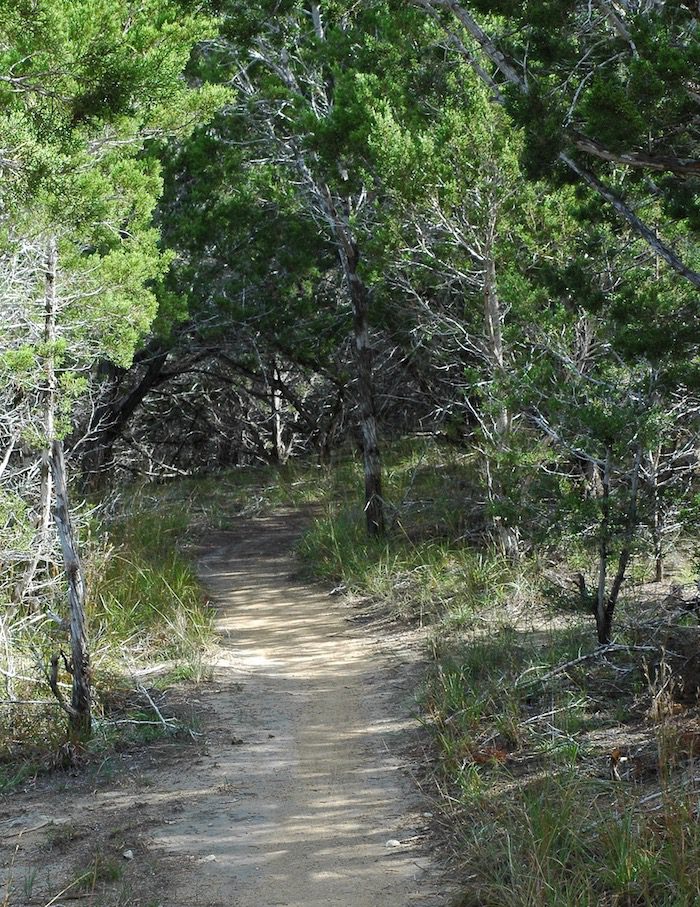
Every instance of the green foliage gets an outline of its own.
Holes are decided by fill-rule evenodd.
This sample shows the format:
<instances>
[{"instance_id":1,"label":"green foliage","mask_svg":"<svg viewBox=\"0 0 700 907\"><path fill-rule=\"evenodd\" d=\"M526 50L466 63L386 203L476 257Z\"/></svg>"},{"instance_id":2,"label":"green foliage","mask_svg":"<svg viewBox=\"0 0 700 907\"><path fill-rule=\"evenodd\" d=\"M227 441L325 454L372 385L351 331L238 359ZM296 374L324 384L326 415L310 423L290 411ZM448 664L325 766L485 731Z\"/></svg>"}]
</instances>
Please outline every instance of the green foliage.
<instances>
[{"instance_id":1,"label":"green foliage","mask_svg":"<svg viewBox=\"0 0 700 907\"><path fill-rule=\"evenodd\" d=\"M691 125L696 105L687 75L698 67L700 44L692 4L665 3L621 9L602 3L596 9L577 1L512 4L508 2L480 0L469 4L491 38L512 62L527 59L527 91L508 84L505 89L507 108L527 136L524 159L527 171L534 175L552 174L558 149L572 150L572 140L582 134L598 141L608 152L643 152L671 158L698 158L698 137ZM685 181L680 175L665 179L655 194L668 203ZM643 169L631 172L630 179L649 198ZM593 156L583 160L592 170L600 165ZM685 216L694 208L690 197L684 205Z\"/></svg>"},{"instance_id":2,"label":"green foliage","mask_svg":"<svg viewBox=\"0 0 700 907\"><path fill-rule=\"evenodd\" d=\"M171 285L176 291L186 289L193 317L209 324L216 315L223 333L231 323L258 333L264 340L302 364L325 368L351 327L346 297L338 291L336 240L327 229L319 230L318 203L311 202L307 182L297 171L300 155L314 180L342 198L348 194L364 201L348 219L362 249L363 280L382 286L378 223L366 229L368 203L381 219L376 192L376 155L370 143L374 124L372 107L381 97L399 98L410 88L405 73L414 71L417 50L401 38L403 24L419 21L414 10L398 13L394 4L323 3L323 39L318 39L304 3L274 4L224 2L221 46L195 59L194 71L207 77L236 80L244 68L250 83L242 88L236 103L223 110L211 129L198 130L167 163L168 187L162 208L167 240L181 252ZM299 154L291 153L284 134L288 128ZM283 110L285 126L277 137L274 130L283 123L274 113ZM244 353L242 359L250 367L257 355Z\"/></svg>"},{"instance_id":3,"label":"green foliage","mask_svg":"<svg viewBox=\"0 0 700 907\"><path fill-rule=\"evenodd\" d=\"M613 76L601 75L593 79L579 107L580 113L586 118L591 135L614 151L622 151L631 144L637 145L644 135L647 124L637 99L630 95L627 86Z\"/></svg>"},{"instance_id":4,"label":"green foliage","mask_svg":"<svg viewBox=\"0 0 700 907\"><path fill-rule=\"evenodd\" d=\"M214 21L198 12L187 12L176 0L149 0L135 13L128 2L68 2L64 0L43 0L39 4L4 2L0 8L0 31L3 37L0 69L13 75L1 85L5 100L1 133L21 131L26 139L16 162L27 168L22 177L36 192L40 185L57 193L87 176L74 170L77 155L86 156L88 140L106 148L113 139L125 144L128 156L135 136L146 131L170 132L218 105L225 94L207 85L194 93L180 77L195 43L214 34Z\"/></svg>"},{"instance_id":5,"label":"green foliage","mask_svg":"<svg viewBox=\"0 0 700 907\"><path fill-rule=\"evenodd\" d=\"M361 463L352 461L335 468L325 497L326 511L304 534L298 551L313 576L384 604L394 615L408 620L439 621L454 629L467 625L484 609L495 609L509 596L518 597L528 582L527 570L515 567L504 559L469 545L463 539L465 511L469 511L469 497L478 489L471 459L430 443L412 443L408 440L387 448L386 467L386 493L393 515L392 530L384 540L368 539L362 531L357 493Z\"/></svg>"},{"instance_id":6,"label":"green foliage","mask_svg":"<svg viewBox=\"0 0 700 907\"><path fill-rule=\"evenodd\" d=\"M175 0L150 0L135 11L127 1L94 3L45 0L37 4L3 3L0 9L0 70L10 74L0 85L5 101L0 119L0 143L8 160L9 185L4 200L3 238L9 252L31 239L59 238L59 270L69 302L61 307L69 358L80 361L81 347L90 344L89 359L106 358L128 367L135 348L155 318L158 303L152 287L162 281L173 257L160 248L158 232L152 226L154 208L162 187L160 168L152 156L144 151L150 138L182 133L208 117L230 96L227 90L206 84L193 90L182 77L194 44L215 33L215 21L199 12L188 12Z\"/></svg>"},{"instance_id":7,"label":"green foliage","mask_svg":"<svg viewBox=\"0 0 700 907\"><path fill-rule=\"evenodd\" d=\"M30 550L34 534L30 519L29 507L19 494L8 490L0 489L0 545L5 550L17 549L25 552Z\"/></svg>"}]
</instances>

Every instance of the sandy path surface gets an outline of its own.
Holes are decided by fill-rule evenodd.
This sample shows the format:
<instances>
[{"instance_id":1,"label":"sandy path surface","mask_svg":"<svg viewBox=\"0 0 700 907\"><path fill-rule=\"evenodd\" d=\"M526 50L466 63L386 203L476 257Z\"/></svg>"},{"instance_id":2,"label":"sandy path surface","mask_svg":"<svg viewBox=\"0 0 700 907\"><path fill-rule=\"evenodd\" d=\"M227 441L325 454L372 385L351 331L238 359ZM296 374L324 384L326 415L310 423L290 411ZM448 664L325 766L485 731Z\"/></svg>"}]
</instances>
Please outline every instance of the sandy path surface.
<instances>
[{"instance_id":1,"label":"sandy path surface","mask_svg":"<svg viewBox=\"0 0 700 907\"><path fill-rule=\"evenodd\" d=\"M413 694L419 671L408 654L394 653L376 632L350 622L351 605L293 578L296 567L291 552L301 526L298 516L280 516L244 522L237 531L211 537L201 559L201 573L216 606L220 647L214 667L214 682L192 692L192 703L201 718L207 750L165 766L154 760L153 773L138 785L119 784L95 792L87 803L75 793L61 799L62 821L97 831L109 825L116 848L130 847L136 856L128 866L130 885L114 904L174 907L440 907L450 901L429 854L429 803L423 800L411 776L410 748L416 741ZM33 822L32 809L26 808L22 821Z\"/></svg>"},{"instance_id":2,"label":"sandy path surface","mask_svg":"<svg viewBox=\"0 0 700 907\"><path fill-rule=\"evenodd\" d=\"M249 907L280 905L287 907L402 907L445 903L429 882L434 872L421 846L426 824L413 782L403 773L405 745L399 738L407 732L413 702L375 641L350 626L341 600L289 578L295 566L289 553L299 529L291 518L277 517L241 533L217 536L215 548L202 559L202 573L219 609L218 627L224 650L216 669L216 679L245 683L232 708L222 694L214 702L217 718L243 745L224 739L209 747L218 772L233 784L232 796L200 808L197 825L184 831L178 826L157 838L160 845L215 856L208 867L204 902ZM402 841L401 846L387 847L387 841Z\"/></svg>"}]
</instances>

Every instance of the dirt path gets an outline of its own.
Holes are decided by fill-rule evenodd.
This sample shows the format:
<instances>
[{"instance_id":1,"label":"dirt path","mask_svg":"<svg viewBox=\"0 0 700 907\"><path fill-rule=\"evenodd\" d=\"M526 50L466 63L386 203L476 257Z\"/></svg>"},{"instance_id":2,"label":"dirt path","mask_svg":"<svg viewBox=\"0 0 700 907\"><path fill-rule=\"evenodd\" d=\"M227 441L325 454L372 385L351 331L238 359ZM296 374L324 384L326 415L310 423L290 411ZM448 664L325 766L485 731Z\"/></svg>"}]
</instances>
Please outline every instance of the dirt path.
<instances>
[{"instance_id":1,"label":"dirt path","mask_svg":"<svg viewBox=\"0 0 700 907\"><path fill-rule=\"evenodd\" d=\"M87 804L74 794L63 800L60 821L85 829L109 827L115 853L127 846L135 855L121 884L122 899L97 903L157 907L411 907L439 907L449 902L429 857L429 804L422 801L410 776L408 749L417 732L411 715L416 671L389 652L379 638L348 621L349 604L294 579L291 549L300 529L299 518L284 515L246 523L235 533L219 533L209 541L201 560L202 574L217 607L220 650L214 668L214 683L196 691L194 704L202 718L207 750L189 761L177 759L148 773L138 769L137 785L117 783L107 790L96 790ZM25 873L31 853L17 853L15 862ZM26 826L38 817L28 808L22 816Z\"/></svg>"}]
</instances>

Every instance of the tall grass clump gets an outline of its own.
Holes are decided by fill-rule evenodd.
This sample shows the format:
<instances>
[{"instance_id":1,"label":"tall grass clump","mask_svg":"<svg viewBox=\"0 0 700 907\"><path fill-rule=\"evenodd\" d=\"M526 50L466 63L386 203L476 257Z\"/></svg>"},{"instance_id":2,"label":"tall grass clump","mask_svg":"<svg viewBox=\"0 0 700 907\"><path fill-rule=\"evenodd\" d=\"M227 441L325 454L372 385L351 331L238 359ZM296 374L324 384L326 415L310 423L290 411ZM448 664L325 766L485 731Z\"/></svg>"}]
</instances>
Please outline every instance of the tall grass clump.
<instances>
[{"instance_id":1,"label":"tall grass clump","mask_svg":"<svg viewBox=\"0 0 700 907\"><path fill-rule=\"evenodd\" d=\"M128 516L118 518L105 527L102 547L91 560L88 579L89 599L88 614L95 650L102 653L104 660L119 662L122 653L128 651L130 660L135 663L161 660L185 664L196 674L201 670L201 654L211 637L211 614L193 565L178 548L178 542L188 527L188 517L185 508L170 507L153 511L136 507Z\"/></svg>"},{"instance_id":2,"label":"tall grass clump","mask_svg":"<svg viewBox=\"0 0 700 907\"><path fill-rule=\"evenodd\" d=\"M512 587L518 571L502 557L477 551L461 543L452 543L443 539L425 539L414 541L399 529L382 539L368 538L362 524L361 511L331 508L324 517L315 521L299 543L299 555L312 574L325 582L341 585L351 593L384 602L391 611L408 618L440 619L454 628L469 622L477 612L497 608Z\"/></svg>"},{"instance_id":3,"label":"tall grass clump","mask_svg":"<svg viewBox=\"0 0 700 907\"><path fill-rule=\"evenodd\" d=\"M299 554L314 577L345 588L352 593L381 601L397 615L428 620L440 619L456 627L471 620L477 611L498 607L524 573L497 553L475 545L463 525L470 508L464 505L472 482L472 469L469 457L425 439L407 439L395 443L385 451L385 498L389 529L385 538L367 538L361 506L362 465L357 457L350 456L334 467L327 479L323 515L316 519L299 544Z\"/></svg>"},{"instance_id":4,"label":"tall grass clump","mask_svg":"<svg viewBox=\"0 0 700 907\"><path fill-rule=\"evenodd\" d=\"M469 823L462 821L457 846L461 849L467 881L460 907L681 907L697 906L700 887L700 830L694 813L698 793L663 791L655 803L655 812L649 812L633 790L611 791L611 785L582 778L574 769L524 784L504 783L499 790L471 799Z\"/></svg>"},{"instance_id":5,"label":"tall grass clump","mask_svg":"<svg viewBox=\"0 0 700 907\"><path fill-rule=\"evenodd\" d=\"M332 493L333 471L310 462L292 461L280 466L248 466L185 479L157 486L146 487L139 494L144 504L156 511L162 511L172 507L186 511L189 527L194 530L228 528L235 519L264 515L285 508L303 509L328 500Z\"/></svg>"},{"instance_id":6,"label":"tall grass clump","mask_svg":"<svg viewBox=\"0 0 700 907\"><path fill-rule=\"evenodd\" d=\"M170 680L201 680L206 673L205 653L212 637L212 615L191 560L179 549L188 528L188 515L184 507L151 508L137 494L130 499L129 515L121 513L99 522L94 519L81 543L88 595L87 612L93 674L95 736L90 746L103 746L118 725L109 724L115 707L124 735L132 732L128 718L146 718L134 724L140 735L163 729L149 726L153 717L149 704L138 691L140 671L147 670ZM16 786L28 774L53 766L65 740L65 717L48 684L48 667L52 654L66 650L66 628L61 619L66 604L58 598L47 613L9 603L0 608L0 790ZM70 693L69 677L62 672L57 680L65 695Z\"/></svg>"}]
</instances>

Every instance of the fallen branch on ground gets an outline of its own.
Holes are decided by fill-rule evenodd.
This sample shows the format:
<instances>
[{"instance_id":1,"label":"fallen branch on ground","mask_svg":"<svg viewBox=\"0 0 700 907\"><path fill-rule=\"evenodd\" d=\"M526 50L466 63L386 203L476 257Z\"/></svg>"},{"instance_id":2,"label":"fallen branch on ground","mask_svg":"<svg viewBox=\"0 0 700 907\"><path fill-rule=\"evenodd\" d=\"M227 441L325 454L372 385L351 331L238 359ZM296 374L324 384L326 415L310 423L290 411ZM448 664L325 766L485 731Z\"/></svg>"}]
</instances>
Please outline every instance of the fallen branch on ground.
<instances>
[{"instance_id":1,"label":"fallen branch on ground","mask_svg":"<svg viewBox=\"0 0 700 907\"><path fill-rule=\"evenodd\" d=\"M607 644L598 647L591 652L559 665L549 671L543 675L528 679L526 685L545 682L587 661L606 656L613 653L650 652L659 652L658 648L651 646L642 646L615 644ZM520 685L526 675L538 670L543 666L537 665L529 668L516 679L516 686Z\"/></svg>"}]
</instances>

